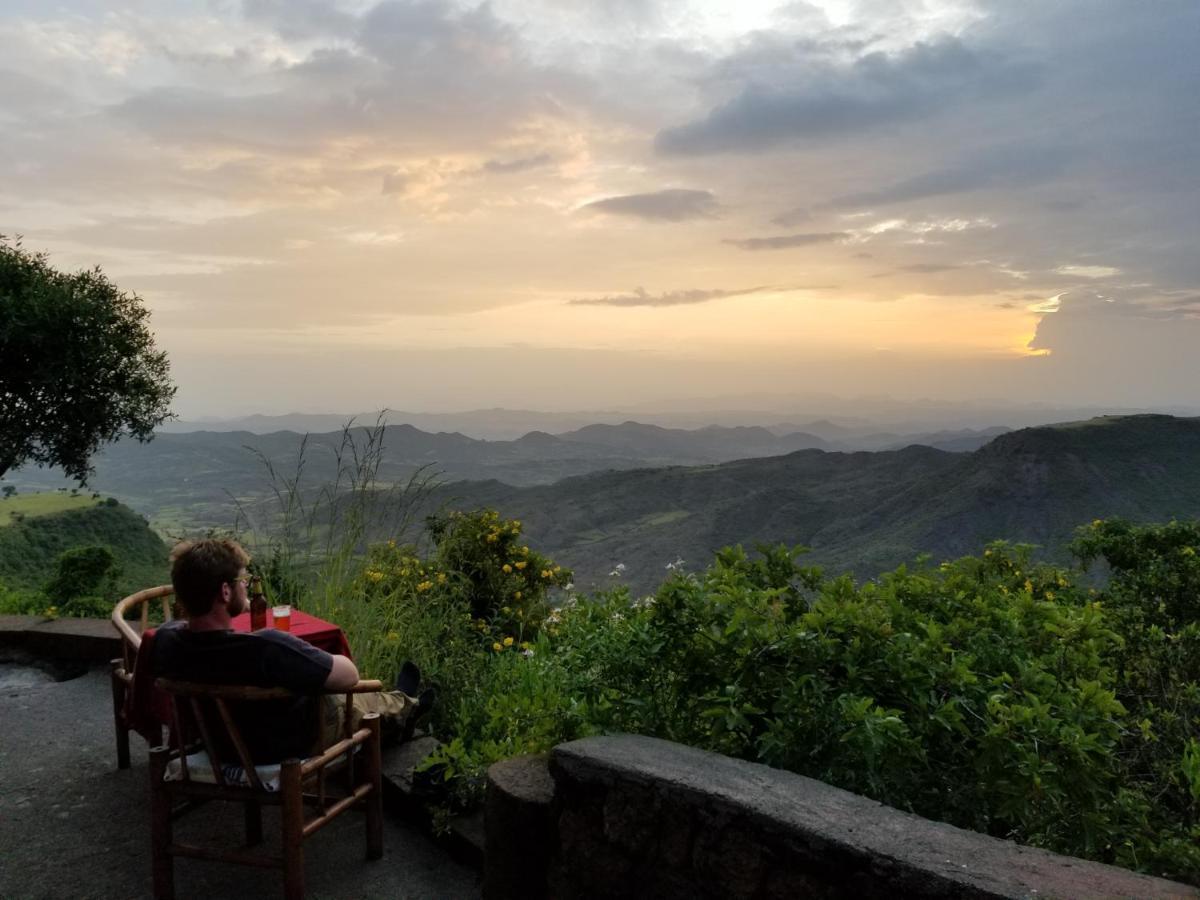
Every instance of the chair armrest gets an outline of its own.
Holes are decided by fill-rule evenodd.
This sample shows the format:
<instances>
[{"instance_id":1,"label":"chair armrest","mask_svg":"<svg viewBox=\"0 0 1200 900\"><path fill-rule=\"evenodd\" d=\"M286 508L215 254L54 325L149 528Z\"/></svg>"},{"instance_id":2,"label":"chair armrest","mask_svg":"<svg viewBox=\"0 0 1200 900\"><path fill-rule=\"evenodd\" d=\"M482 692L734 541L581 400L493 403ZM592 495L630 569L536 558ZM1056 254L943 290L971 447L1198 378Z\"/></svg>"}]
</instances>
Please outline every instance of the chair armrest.
<instances>
[{"instance_id":1,"label":"chair armrest","mask_svg":"<svg viewBox=\"0 0 1200 900\"><path fill-rule=\"evenodd\" d=\"M372 732L366 728L361 728L350 737L337 742L328 748L318 757L313 757L303 761L301 768L301 776L305 777L325 767L355 747L366 743L372 737Z\"/></svg>"}]
</instances>

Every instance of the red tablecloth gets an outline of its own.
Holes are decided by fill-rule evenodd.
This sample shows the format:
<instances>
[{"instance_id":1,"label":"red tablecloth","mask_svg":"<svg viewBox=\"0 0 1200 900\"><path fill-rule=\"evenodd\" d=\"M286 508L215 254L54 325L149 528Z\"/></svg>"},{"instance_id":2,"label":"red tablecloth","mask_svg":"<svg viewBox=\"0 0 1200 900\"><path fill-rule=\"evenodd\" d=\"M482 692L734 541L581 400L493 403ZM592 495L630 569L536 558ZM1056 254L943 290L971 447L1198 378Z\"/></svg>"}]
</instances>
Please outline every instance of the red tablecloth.
<instances>
[{"instance_id":1,"label":"red tablecloth","mask_svg":"<svg viewBox=\"0 0 1200 900\"><path fill-rule=\"evenodd\" d=\"M291 614L290 633L327 652L351 657L350 647L346 638L339 626L293 608ZM250 632L250 613L246 612L232 619L232 630L239 632ZM268 610L268 629L272 619Z\"/></svg>"}]
</instances>

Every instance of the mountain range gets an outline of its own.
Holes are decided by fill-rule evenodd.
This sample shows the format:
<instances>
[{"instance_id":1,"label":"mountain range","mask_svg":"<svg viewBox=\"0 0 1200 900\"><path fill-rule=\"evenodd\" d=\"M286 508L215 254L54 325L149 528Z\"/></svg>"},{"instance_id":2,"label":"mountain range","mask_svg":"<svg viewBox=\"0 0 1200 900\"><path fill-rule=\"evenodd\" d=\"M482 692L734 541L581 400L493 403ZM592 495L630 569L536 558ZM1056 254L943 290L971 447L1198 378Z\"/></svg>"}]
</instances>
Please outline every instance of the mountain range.
<instances>
[{"instance_id":1,"label":"mountain range","mask_svg":"<svg viewBox=\"0 0 1200 900\"><path fill-rule=\"evenodd\" d=\"M650 590L679 557L692 569L706 565L714 550L733 543L779 542L810 547L813 562L868 578L926 552L939 560L980 551L988 541L999 539L1036 544L1040 558L1064 563L1075 528L1096 518L1119 516L1140 522L1200 516L1200 418L1141 415L1026 429L1001 435L972 453L953 453L922 446L872 453L843 453L803 450L779 457L742 460L716 465L598 473L542 486L516 488L495 482L448 484L439 500L456 507L491 506L523 521L527 538L562 563L573 566L580 586L609 585L618 562L624 566L622 578L636 590Z\"/></svg>"},{"instance_id":2,"label":"mountain range","mask_svg":"<svg viewBox=\"0 0 1200 900\"><path fill-rule=\"evenodd\" d=\"M781 433L765 427L708 427L687 431L627 421L619 425L593 424L556 435L534 430L514 440L478 440L455 432L427 433L407 424L385 426L376 436L380 450L377 477L386 482L404 482L422 467L443 481L494 480L516 486L549 484L567 477L601 471L717 463L743 458L776 456L802 449L843 450L862 444L874 449L920 443L952 451L974 449L1007 429L999 428L909 435L874 431L851 438L848 427L816 421L814 427L830 436L788 427ZM371 439L372 430L358 425L347 430L305 436L287 431L267 433L201 431L181 434L161 433L146 445L125 440L107 447L93 458L96 471L90 486L124 500L166 531L228 524L238 503L249 503L272 494L268 467L284 479L294 477L302 468L304 484L319 486L332 482L348 449L344 438L352 438L360 453ZM66 483L60 471L28 468L10 474L6 480L21 490L55 489Z\"/></svg>"},{"instance_id":3,"label":"mountain range","mask_svg":"<svg viewBox=\"0 0 1200 900\"><path fill-rule=\"evenodd\" d=\"M528 542L574 570L580 588L613 584L618 564L624 566L621 579L638 592L652 589L677 559L700 569L720 546L766 541L809 546L813 562L868 578L926 552L939 560L978 551L994 538L1033 543L1042 558L1063 562L1075 528L1096 518L1119 516L1142 522L1200 515L1200 419L1151 414L1109 417L1009 431L943 435L884 451L837 451L836 423L813 423L810 431L715 427L687 431L643 424L591 425L558 435L534 431L514 441L480 441L455 433L430 434L404 424L385 430L377 477L383 485L403 483L419 465L429 464L442 472L442 481L421 511L488 506L523 521ZM199 432L160 435L150 444L118 443L99 455L92 488L119 497L169 535L231 525L235 504L264 509L272 495L265 460L283 480L296 473L300 435ZM310 435L305 450L301 483L319 488L333 479L342 434ZM61 476L33 469L6 480L22 489L61 485ZM350 432L360 443L367 432Z\"/></svg>"}]
</instances>

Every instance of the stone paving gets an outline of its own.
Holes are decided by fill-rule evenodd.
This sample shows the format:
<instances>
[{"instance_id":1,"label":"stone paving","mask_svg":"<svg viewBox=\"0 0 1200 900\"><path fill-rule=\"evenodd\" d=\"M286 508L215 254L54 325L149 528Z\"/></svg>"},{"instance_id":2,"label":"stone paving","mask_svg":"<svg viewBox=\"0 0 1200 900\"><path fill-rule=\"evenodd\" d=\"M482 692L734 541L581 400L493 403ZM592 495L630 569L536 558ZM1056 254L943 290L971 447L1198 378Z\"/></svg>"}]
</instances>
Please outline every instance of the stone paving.
<instances>
[{"instance_id":1,"label":"stone paving","mask_svg":"<svg viewBox=\"0 0 1200 900\"><path fill-rule=\"evenodd\" d=\"M122 772L116 768L108 672L94 667L81 677L69 681L26 684L0 689L0 898L19 900L26 898L134 898L151 896L146 743L132 736L133 768ZM478 898L480 890L476 871L459 863L428 838L385 814L384 859L366 863L362 817L351 813L341 817L305 843L308 896L312 898ZM282 880L276 871L179 859L175 865L178 898L269 897L282 896ZM182 819L177 831L184 840L209 835L236 840L242 828L241 808L214 802ZM279 828L275 810L267 809L263 819L269 845Z\"/></svg>"}]
</instances>

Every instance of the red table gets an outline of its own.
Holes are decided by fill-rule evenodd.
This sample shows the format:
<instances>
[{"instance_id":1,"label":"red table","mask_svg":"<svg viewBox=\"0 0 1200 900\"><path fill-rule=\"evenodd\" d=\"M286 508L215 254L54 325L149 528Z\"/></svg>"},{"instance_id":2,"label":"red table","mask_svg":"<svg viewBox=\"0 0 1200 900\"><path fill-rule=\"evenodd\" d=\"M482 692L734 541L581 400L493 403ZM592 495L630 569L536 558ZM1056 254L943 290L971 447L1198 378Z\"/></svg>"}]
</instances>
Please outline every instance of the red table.
<instances>
[{"instance_id":1,"label":"red table","mask_svg":"<svg viewBox=\"0 0 1200 900\"><path fill-rule=\"evenodd\" d=\"M350 648L347 639L339 626L293 608L291 612L290 633L316 647L331 653L351 657ZM235 632L250 633L250 613L246 612L232 618L232 627Z\"/></svg>"}]
</instances>

